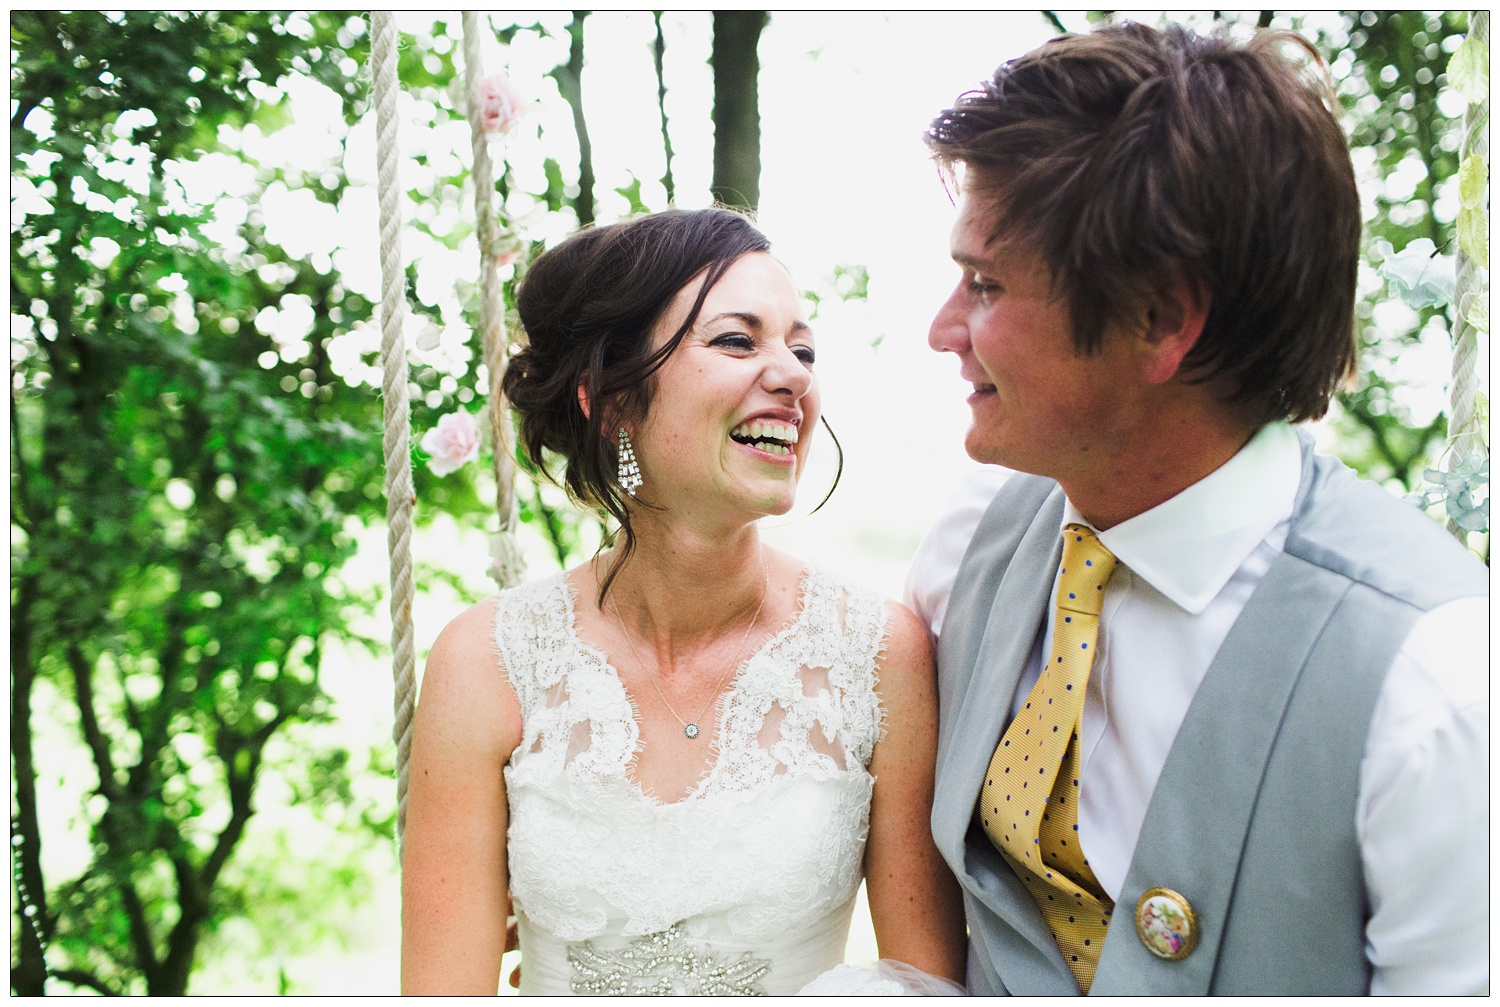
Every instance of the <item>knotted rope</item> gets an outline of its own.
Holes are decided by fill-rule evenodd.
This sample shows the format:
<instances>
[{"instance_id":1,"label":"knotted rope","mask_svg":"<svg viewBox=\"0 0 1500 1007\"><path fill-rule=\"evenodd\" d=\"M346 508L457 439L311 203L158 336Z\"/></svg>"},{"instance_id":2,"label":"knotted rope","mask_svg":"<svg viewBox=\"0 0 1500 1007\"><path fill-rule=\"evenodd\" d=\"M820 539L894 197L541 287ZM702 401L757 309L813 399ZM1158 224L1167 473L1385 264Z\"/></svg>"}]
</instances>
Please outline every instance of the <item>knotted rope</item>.
<instances>
[{"instance_id":1,"label":"knotted rope","mask_svg":"<svg viewBox=\"0 0 1500 1007\"><path fill-rule=\"evenodd\" d=\"M405 277L401 252L401 191L397 169L399 150L396 110L399 88L396 53L397 35L390 13L371 12L371 48L377 116L376 120L382 280L381 306L385 481L390 559L393 673L395 687L393 736L397 749L398 840L404 835L413 713L416 697L412 607L414 582L410 545L414 499L410 455L409 379L404 334L406 312ZM500 529L493 539L491 574L502 589L520 581L523 564L515 538L517 511L513 488L514 466L501 387L507 356L502 285L498 275L493 170L481 114L481 27L478 13L463 13L467 114L473 141L473 175L480 261L479 321L484 365L488 376L488 407Z\"/></svg>"},{"instance_id":2,"label":"knotted rope","mask_svg":"<svg viewBox=\"0 0 1500 1007\"><path fill-rule=\"evenodd\" d=\"M410 542L414 499L409 442L408 370L404 334L406 312L405 277L401 252L401 191L397 170L398 146L396 30L389 12L371 12L371 47L377 115L376 119L381 260L383 285L381 307L385 483L390 561L393 672L395 688L393 736L397 749L397 841L404 835L415 684L412 605L414 581Z\"/></svg>"},{"instance_id":3,"label":"knotted rope","mask_svg":"<svg viewBox=\"0 0 1500 1007\"><path fill-rule=\"evenodd\" d=\"M1469 313L1478 299L1487 296L1487 262L1476 262L1460 243L1456 253L1455 318L1452 331L1453 352L1450 388L1448 466L1450 470L1486 446L1477 408L1479 382L1476 367L1478 355L1478 332L1469 320ZM1467 105L1463 125L1463 142L1460 149L1460 158L1472 153L1488 159L1488 108L1487 103ZM1488 49L1489 33L1489 11L1469 11L1470 39ZM1467 533L1450 517L1446 523L1448 530L1462 542L1467 542Z\"/></svg>"},{"instance_id":4,"label":"knotted rope","mask_svg":"<svg viewBox=\"0 0 1500 1007\"><path fill-rule=\"evenodd\" d=\"M513 486L514 462L501 384L507 361L507 343L504 319L503 291L497 268L497 216L493 207L494 181L489 142L481 117L482 98L481 17L476 11L465 11L462 16L468 123L471 130L473 154L472 170L480 264L480 293L479 314L483 359L488 376L488 409L499 528L492 540L492 564L489 572L502 590L519 582L524 566L515 539L517 516Z\"/></svg>"}]
</instances>

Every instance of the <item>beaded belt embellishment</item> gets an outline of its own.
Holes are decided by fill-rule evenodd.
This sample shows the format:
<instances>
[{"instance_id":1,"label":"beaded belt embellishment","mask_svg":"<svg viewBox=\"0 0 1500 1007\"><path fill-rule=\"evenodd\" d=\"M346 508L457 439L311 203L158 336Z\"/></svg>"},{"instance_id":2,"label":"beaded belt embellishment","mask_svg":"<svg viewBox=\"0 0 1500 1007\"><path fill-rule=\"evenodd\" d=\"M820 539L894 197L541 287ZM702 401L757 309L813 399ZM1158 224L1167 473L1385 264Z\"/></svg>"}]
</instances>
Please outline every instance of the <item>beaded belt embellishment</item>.
<instances>
[{"instance_id":1,"label":"beaded belt embellishment","mask_svg":"<svg viewBox=\"0 0 1500 1007\"><path fill-rule=\"evenodd\" d=\"M592 940L568 946L568 959L576 976L570 984L576 994L613 995L766 995L758 981L770 970L770 961L752 958L747 951L736 958L723 958L695 949L685 935L680 921L667 929L638 938L623 948L599 951Z\"/></svg>"}]
</instances>

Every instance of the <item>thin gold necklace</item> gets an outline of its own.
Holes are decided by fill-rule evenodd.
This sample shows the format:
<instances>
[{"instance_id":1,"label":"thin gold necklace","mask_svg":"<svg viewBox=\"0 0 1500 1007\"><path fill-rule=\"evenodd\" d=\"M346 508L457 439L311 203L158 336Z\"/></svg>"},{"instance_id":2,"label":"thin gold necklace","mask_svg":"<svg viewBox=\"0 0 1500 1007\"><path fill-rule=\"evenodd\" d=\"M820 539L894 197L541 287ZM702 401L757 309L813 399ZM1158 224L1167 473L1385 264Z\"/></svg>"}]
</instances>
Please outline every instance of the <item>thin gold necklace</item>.
<instances>
[{"instance_id":1,"label":"thin gold necklace","mask_svg":"<svg viewBox=\"0 0 1500 1007\"><path fill-rule=\"evenodd\" d=\"M616 599L612 595L611 603L617 622L630 650L640 666L646 669L650 675L649 680L663 703L683 728L685 736L690 740L698 738L701 732L698 723L717 697L729 675L739 666L740 659L751 632L762 610L768 591L768 566L762 546L761 554L763 570L763 588L759 603L741 640L734 659L716 684L709 698L692 722L684 721L666 698L657 681L658 675L654 667L645 662L636 648L624 624Z\"/></svg>"}]
</instances>

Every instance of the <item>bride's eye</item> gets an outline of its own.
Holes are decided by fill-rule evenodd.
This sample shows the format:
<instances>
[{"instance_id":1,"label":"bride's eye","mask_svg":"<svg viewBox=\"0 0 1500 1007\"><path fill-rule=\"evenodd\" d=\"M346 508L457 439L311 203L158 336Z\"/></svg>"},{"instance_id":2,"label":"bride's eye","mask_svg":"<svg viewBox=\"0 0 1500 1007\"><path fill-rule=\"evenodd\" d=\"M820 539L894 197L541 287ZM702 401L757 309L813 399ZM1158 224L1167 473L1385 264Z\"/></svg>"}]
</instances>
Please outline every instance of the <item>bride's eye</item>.
<instances>
[{"instance_id":1,"label":"bride's eye","mask_svg":"<svg viewBox=\"0 0 1500 1007\"><path fill-rule=\"evenodd\" d=\"M793 353L803 364L809 368L813 366L816 360L816 352L810 347L793 347Z\"/></svg>"},{"instance_id":2,"label":"bride's eye","mask_svg":"<svg viewBox=\"0 0 1500 1007\"><path fill-rule=\"evenodd\" d=\"M741 333L728 333L715 337L708 345L738 351L750 351L754 349L754 344L748 335Z\"/></svg>"}]
</instances>

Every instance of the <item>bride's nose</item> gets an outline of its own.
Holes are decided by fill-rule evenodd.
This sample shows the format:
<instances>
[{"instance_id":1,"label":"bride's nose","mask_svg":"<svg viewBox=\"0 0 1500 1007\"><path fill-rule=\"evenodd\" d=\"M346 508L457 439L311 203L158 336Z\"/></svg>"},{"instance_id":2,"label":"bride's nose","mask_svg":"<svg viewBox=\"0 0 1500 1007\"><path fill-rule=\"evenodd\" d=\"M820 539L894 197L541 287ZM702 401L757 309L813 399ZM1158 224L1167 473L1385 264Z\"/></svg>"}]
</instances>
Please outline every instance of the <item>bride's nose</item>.
<instances>
[{"instance_id":1,"label":"bride's nose","mask_svg":"<svg viewBox=\"0 0 1500 1007\"><path fill-rule=\"evenodd\" d=\"M810 390L813 379L812 371L788 346L778 349L763 372L762 380L765 387L772 392L791 395L794 400L802 398Z\"/></svg>"}]
</instances>

